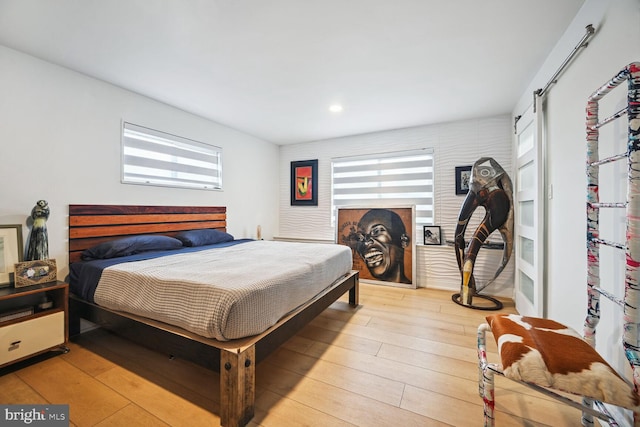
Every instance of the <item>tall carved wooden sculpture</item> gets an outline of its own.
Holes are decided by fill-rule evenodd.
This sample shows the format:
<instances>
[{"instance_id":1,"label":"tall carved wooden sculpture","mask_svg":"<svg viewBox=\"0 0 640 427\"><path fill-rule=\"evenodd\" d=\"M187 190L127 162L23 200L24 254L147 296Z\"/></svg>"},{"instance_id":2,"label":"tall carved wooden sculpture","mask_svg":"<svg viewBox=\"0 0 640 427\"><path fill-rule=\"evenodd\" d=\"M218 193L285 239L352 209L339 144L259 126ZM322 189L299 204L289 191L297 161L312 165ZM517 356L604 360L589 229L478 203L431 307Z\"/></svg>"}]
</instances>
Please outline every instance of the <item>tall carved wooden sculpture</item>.
<instances>
[{"instance_id":1,"label":"tall carved wooden sculpture","mask_svg":"<svg viewBox=\"0 0 640 427\"><path fill-rule=\"evenodd\" d=\"M456 257L461 276L461 292L452 296L452 300L461 305L476 309L493 310L502 308L502 302L492 297L478 293L495 281L509 261L513 246L514 213L513 208L513 190L510 178L501 166L493 158L483 157L474 163L471 173L469 190L461 208L455 233L455 245ZM473 272L476 258L481 247L491 233L498 229L504 242L503 257L493 277L486 283L480 286L476 282ZM467 248L465 237L465 232L469 221L478 206L484 207L486 212L485 217L474 233ZM490 301L494 305L474 305L474 298L480 298Z\"/></svg>"}]
</instances>

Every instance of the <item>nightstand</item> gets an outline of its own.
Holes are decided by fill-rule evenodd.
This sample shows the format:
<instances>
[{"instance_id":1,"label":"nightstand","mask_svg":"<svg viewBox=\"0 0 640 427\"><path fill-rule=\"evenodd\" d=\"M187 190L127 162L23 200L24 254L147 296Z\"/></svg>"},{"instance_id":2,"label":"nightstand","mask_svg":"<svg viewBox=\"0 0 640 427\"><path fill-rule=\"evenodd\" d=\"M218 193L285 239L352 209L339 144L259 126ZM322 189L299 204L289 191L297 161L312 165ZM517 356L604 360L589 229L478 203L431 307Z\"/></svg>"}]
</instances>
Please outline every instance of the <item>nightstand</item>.
<instances>
[{"instance_id":1,"label":"nightstand","mask_svg":"<svg viewBox=\"0 0 640 427\"><path fill-rule=\"evenodd\" d=\"M0 368L21 360L56 349L68 352L66 345L68 341L68 283L58 281L17 288L12 287L0 288Z\"/></svg>"}]
</instances>

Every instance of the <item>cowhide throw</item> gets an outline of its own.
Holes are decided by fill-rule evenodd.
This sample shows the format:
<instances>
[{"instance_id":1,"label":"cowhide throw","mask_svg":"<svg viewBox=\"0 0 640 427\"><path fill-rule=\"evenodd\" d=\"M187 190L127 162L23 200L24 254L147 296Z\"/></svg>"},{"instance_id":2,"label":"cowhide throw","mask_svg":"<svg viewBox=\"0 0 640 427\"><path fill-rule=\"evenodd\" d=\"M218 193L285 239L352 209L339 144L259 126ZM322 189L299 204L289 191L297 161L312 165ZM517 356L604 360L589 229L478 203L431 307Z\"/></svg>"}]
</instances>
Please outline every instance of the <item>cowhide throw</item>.
<instances>
[{"instance_id":1,"label":"cowhide throw","mask_svg":"<svg viewBox=\"0 0 640 427\"><path fill-rule=\"evenodd\" d=\"M508 314L497 314L486 317L498 346L504 374L506 377L576 394L631 409L638 409L639 397L628 383L620 377L598 353L572 329L552 320Z\"/></svg>"}]
</instances>

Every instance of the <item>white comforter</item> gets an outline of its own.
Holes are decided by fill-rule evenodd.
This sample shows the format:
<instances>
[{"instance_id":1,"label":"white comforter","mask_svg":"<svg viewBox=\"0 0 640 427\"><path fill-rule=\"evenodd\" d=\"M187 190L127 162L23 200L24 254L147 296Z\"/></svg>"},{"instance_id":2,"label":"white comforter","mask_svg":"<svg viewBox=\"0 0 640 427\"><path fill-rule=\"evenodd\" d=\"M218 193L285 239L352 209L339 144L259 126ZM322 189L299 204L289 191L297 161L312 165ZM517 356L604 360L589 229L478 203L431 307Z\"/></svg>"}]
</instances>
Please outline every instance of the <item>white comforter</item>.
<instances>
[{"instance_id":1,"label":"white comforter","mask_svg":"<svg viewBox=\"0 0 640 427\"><path fill-rule=\"evenodd\" d=\"M318 244L260 241L254 241L232 246L120 264L106 268L103 272L95 293L95 302L101 306L150 318L177 326L205 337L226 340L259 334L274 324L284 315L311 299L349 271L352 266L352 253L348 247L335 244Z\"/></svg>"}]
</instances>

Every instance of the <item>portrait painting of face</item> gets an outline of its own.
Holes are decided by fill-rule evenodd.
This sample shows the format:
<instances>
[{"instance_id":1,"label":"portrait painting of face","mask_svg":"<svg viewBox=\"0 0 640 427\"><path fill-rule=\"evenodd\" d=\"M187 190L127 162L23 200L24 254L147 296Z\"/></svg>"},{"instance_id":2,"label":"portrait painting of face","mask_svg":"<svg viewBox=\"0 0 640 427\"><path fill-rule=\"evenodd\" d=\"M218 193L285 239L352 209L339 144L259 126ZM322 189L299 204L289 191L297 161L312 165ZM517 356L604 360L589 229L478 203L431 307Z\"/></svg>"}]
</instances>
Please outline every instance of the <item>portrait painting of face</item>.
<instances>
[{"instance_id":1,"label":"portrait painting of face","mask_svg":"<svg viewBox=\"0 0 640 427\"><path fill-rule=\"evenodd\" d=\"M411 206L406 208L338 208L337 223L337 243L349 246L352 250L353 256L353 268L359 271L361 280L378 281L401 286L414 287L413 258L413 251L414 210Z\"/></svg>"}]
</instances>

